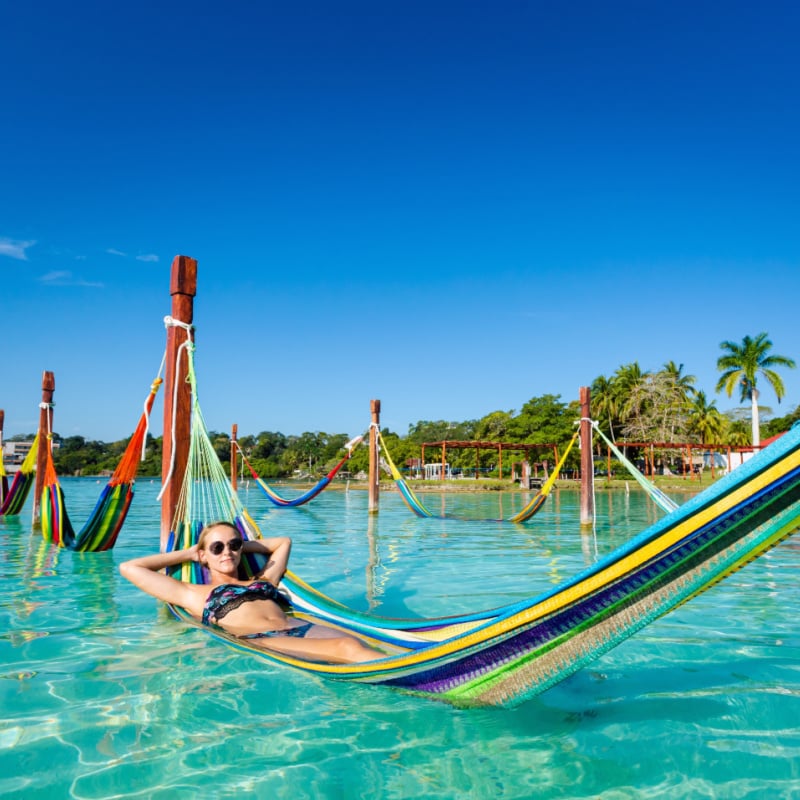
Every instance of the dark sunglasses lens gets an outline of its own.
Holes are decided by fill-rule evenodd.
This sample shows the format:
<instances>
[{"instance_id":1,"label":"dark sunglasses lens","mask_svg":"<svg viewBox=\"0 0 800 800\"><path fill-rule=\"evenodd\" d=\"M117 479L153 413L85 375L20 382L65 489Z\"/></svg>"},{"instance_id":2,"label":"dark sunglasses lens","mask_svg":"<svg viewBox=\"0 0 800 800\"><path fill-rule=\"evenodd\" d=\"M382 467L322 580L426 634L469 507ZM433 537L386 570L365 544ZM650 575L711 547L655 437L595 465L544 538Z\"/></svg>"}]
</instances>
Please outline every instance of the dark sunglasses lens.
<instances>
[{"instance_id":1,"label":"dark sunglasses lens","mask_svg":"<svg viewBox=\"0 0 800 800\"><path fill-rule=\"evenodd\" d=\"M236 538L227 543L224 543L220 541L214 541L209 546L209 550L213 555L218 556L224 551L226 544L231 552L238 552L242 549L243 542L240 538Z\"/></svg>"}]
</instances>

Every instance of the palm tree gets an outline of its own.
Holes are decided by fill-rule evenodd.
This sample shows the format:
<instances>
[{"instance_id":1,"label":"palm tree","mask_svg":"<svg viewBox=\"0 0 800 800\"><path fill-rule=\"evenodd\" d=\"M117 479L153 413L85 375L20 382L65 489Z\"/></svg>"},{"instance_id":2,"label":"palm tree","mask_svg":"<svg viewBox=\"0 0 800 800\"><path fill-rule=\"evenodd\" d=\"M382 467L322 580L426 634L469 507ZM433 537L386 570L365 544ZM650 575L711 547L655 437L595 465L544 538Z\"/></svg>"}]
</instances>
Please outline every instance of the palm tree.
<instances>
[{"instance_id":1,"label":"palm tree","mask_svg":"<svg viewBox=\"0 0 800 800\"><path fill-rule=\"evenodd\" d=\"M687 423L689 433L697 436L699 442L711 444L719 443L727 426L727 420L715 406L715 401L708 402L704 391L697 391L690 407Z\"/></svg>"},{"instance_id":2,"label":"palm tree","mask_svg":"<svg viewBox=\"0 0 800 800\"><path fill-rule=\"evenodd\" d=\"M696 381L696 376L687 374L682 374L684 364L676 365L674 361L670 360L663 365L663 371L674 380L675 385L683 394L687 400L691 399L695 393L694 385Z\"/></svg>"},{"instance_id":3,"label":"palm tree","mask_svg":"<svg viewBox=\"0 0 800 800\"><path fill-rule=\"evenodd\" d=\"M591 403L593 415L605 418L607 421L610 439L615 442L614 422L618 419L619 403L618 393L613 379L600 375L593 382L591 386Z\"/></svg>"},{"instance_id":4,"label":"palm tree","mask_svg":"<svg viewBox=\"0 0 800 800\"><path fill-rule=\"evenodd\" d=\"M724 389L730 398L736 385L740 386L740 400L750 399L752 419L752 447L760 447L758 400L759 393L756 387L758 373L764 376L775 392L779 402L785 393L784 384L779 374L772 368L779 366L793 368L797 365L794 360L785 356L768 354L773 345L766 332L762 332L755 337L745 336L741 344L730 341L723 341L719 346L726 352L718 358L717 367L722 373L716 387L717 392Z\"/></svg>"},{"instance_id":5,"label":"palm tree","mask_svg":"<svg viewBox=\"0 0 800 800\"><path fill-rule=\"evenodd\" d=\"M649 373L642 370L639 364L635 361L618 367L611 379L613 383L617 400L617 414L621 423L625 426L623 432L626 437L633 436L641 439L642 420L646 417L647 411L645 393L641 390L645 388Z\"/></svg>"}]
</instances>

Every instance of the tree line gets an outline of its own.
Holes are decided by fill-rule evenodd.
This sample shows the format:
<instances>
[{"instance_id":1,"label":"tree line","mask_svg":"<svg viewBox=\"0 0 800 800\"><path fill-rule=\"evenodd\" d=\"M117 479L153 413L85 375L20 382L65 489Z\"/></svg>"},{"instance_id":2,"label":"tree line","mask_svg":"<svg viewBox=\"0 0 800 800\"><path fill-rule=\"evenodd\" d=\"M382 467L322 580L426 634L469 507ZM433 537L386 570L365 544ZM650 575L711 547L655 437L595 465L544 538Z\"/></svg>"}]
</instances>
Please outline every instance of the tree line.
<instances>
[{"instance_id":1,"label":"tree line","mask_svg":"<svg viewBox=\"0 0 800 800\"><path fill-rule=\"evenodd\" d=\"M622 365L610 376L599 376L591 383L592 417L612 441L713 444L744 447L759 443L762 432L767 437L786 430L800 418L800 405L785 416L766 419L772 410L758 405L758 380L763 377L780 402L786 391L776 367L795 368L793 359L771 353L772 343L764 332L755 337L745 337L742 343L723 341L717 367L721 374L715 390L732 395L738 388L740 401L751 405L722 413L697 385L695 376L685 373L682 365L669 360L658 370L643 370L637 362ZM421 455L421 444L446 440L506 442L565 446L572 437L581 410L578 401L563 403L559 395L547 394L529 399L518 411L494 411L479 419L463 421L421 420L411 425L404 436L383 428L382 434L392 460L400 468ZM298 436L264 430L256 435L239 436L238 445L258 475L268 481L295 477L316 479L327 473L341 458L350 436L343 433L305 432ZM109 443L73 436L60 438L56 433L55 468L60 475L98 475L113 472L130 439ZM497 452L448 449L448 463L455 469L473 470L476 466L487 476L497 472ZM161 476L162 438L148 435L139 476ZM227 433L209 432L214 449L223 464L231 458L231 441ZM345 470L352 476L368 469L368 449L362 445L355 450ZM544 446L540 456L530 455L530 459L552 459L551 452ZM570 455L577 467L578 453ZM34 437L13 436L14 441Z\"/></svg>"}]
</instances>

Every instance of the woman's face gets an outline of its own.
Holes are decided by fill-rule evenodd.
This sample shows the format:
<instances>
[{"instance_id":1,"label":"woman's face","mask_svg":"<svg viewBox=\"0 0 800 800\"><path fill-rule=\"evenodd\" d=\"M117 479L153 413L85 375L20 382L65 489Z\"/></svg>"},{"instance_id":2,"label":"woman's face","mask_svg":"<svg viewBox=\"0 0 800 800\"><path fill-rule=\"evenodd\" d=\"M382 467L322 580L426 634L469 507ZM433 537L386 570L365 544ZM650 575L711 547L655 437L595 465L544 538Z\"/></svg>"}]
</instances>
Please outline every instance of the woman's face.
<instances>
[{"instance_id":1,"label":"woman's face","mask_svg":"<svg viewBox=\"0 0 800 800\"><path fill-rule=\"evenodd\" d=\"M204 531L199 548L205 557L206 565L224 571L232 566L238 566L241 556L242 541L241 534L234 526L226 524L212 525Z\"/></svg>"}]
</instances>

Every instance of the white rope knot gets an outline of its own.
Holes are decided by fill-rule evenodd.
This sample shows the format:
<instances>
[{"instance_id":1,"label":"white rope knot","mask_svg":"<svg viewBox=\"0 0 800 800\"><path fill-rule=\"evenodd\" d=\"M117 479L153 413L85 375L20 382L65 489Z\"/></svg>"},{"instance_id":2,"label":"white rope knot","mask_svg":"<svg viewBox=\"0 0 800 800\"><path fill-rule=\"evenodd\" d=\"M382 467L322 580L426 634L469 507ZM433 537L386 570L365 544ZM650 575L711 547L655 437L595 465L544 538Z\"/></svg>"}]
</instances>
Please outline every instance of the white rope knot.
<instances>
[{"instance_id":1,"label":"white rope knot","mask_svg":"<svg viewBox=\"0 0 800 800\"><path fill-rule=\"evenodd\" d=\"M363 441L364 437L363 434L355 437L345 444L344 447L352 457L352 452L355 447Z\"/></svg>"},{"instance_id":2,"label":"white rope knot","mask_svg":"<svg viewBox=\"0 0 800 800\"><path fill-rule=\"evenodd\" d=\"M168 314L163 320L166 328L173 327L178 327L182 328L188 332L194 331L194 326L190 323L188 323L178 320Z\"/></svg>"},{"instance_id":3,"label":"white rope knot","mask_svg":"<svg viewBox=\"0 0 800 800\"><path fill-rule=\"evenodd\" d=\"M39 407L39 408L44 410L52 408L56 405L52 402L48 403L44 402L40 402Z\"/></svg>"}]
</instances>

